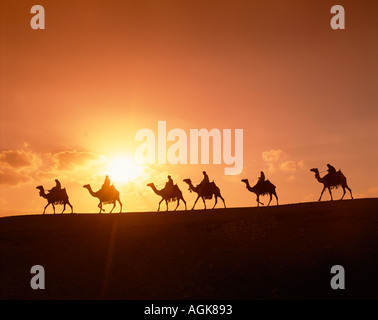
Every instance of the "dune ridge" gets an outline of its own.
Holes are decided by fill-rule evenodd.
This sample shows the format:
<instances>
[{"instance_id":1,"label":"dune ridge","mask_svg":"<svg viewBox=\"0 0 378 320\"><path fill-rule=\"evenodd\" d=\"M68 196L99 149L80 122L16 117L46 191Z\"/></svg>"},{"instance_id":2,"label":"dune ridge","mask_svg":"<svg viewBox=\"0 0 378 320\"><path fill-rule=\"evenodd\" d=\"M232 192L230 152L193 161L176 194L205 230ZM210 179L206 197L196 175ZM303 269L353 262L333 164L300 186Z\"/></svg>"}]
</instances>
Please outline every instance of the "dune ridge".
<instances>
[{"instance_id":1,"label":"dune ridge","mask_svg":"<svg viewBox=\"0 0 378 320\"><path fill-rule=\"evenodd\" d=\"M378 198L350 200L304 203L265 207L256 207L168 212L140 212L104 214L55 214L0 217L0 299L125 299L129 300L210 299L378 299L378 256ZM34 290L30 288L31 267L38 264L44 266L46 278L46 290ZM334 290L329 286L332 275L329 271L333 265L342 265L345 269L346 290Z\"/></svg>"}]
</instances>

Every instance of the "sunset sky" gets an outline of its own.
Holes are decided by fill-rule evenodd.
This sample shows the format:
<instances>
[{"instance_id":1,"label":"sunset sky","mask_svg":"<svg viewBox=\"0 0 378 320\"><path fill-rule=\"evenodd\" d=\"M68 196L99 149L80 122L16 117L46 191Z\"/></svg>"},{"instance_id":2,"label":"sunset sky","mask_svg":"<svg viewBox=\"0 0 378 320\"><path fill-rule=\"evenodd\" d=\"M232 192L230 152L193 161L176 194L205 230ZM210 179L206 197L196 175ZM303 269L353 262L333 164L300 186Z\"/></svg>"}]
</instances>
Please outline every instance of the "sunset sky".
<instances>
[{"instance_id":1,"label":"sunset sky","mask_svg":"<svg viewBox=\"0 0 378 320\"><path fill-rule=\"evenodd\" d=\"M309 170L315 167L324 172L327 162L343 171L356 198L378 196L378 58L378 1L219 1L155 1L94 0L88 1L19 1L1 0L0 67L0 216L41 213L47 202L39 196L36 186L41 185L48 189L55 185L54 179L58 178L67 191L76 213L98 212L97 201L82 187L89 182L94 190L100 189L106 174L110 174L114 184L120 192L124 211L154 211L160 199L146 184L153 181L160 189L171 174L191 208L196 197L182 180L188 177L199 183L204 169L219 187L228 207L256 206L255 195L247 191L241 179L248 178L253 185L261 170L277 187L280 204L317 201L323 187ZM190 129L243 129L243 172L238 175L224 175L225 164L177 164L137 166L134 162L135 151L140 143L135 141L136 131L147 127L157 133L158 121L166 121L167 131L178 127L189 134ZM330 27L331 7L336 4L344 5L346 30L334 30ZM30 8L37 3L45 8L46 30L32 30ZM337 200L342 192L339 188L332 193ZM329 193L324 193L324 200L329 200Z\"/></svg>"}]
</instances>

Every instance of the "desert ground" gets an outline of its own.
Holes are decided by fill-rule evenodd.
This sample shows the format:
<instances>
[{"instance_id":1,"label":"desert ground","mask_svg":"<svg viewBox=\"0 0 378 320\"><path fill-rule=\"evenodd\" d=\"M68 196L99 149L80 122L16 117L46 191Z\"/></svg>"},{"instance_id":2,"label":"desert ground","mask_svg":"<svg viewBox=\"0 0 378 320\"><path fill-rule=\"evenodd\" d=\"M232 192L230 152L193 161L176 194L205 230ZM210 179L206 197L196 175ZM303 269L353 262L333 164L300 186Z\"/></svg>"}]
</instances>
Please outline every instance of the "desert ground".
<instances>
[{"instance_id":1,"label":"desert ground","mask_svg":"<svg viewBox=\"0 0 378 320\"><path fill-rule=\"evenodd\" d=\"M0 299L115 299L138 300L204 300L211 299L224 300L279 299L378 299L378 198L303 203L277 206L167 212L143 212L103 214L55 214L14 216L0 218ZM33 290L29 284L33 276L30 272L32 265L42 265L45 271L45 290ZM345 289L333 290L329 284L333 275L330 271L333 265L342 265L345 271Z\"/></svg>"}]
</instances>

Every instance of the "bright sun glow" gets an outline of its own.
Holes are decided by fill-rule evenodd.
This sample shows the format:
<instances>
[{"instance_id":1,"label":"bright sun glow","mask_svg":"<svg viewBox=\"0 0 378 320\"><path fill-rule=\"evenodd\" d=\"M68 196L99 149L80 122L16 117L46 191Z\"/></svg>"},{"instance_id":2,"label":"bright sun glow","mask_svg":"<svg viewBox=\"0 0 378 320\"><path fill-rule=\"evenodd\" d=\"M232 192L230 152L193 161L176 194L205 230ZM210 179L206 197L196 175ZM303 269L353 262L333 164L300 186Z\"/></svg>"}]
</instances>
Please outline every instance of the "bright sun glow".
<instances>
[{"instance_id":1,"label":"bright sun glow","mask_svg":"<svg viewBox=\"0 0 378 320\"><path fill-rule=\"evenodd\" d=\"M125 183L135 179L143 174L143 168L135 163L130 157L126 156L120 156L109 159L109 163L107 173L109 176L110 180L116 182L121 183Z\"/></svg>"}]
</instances>

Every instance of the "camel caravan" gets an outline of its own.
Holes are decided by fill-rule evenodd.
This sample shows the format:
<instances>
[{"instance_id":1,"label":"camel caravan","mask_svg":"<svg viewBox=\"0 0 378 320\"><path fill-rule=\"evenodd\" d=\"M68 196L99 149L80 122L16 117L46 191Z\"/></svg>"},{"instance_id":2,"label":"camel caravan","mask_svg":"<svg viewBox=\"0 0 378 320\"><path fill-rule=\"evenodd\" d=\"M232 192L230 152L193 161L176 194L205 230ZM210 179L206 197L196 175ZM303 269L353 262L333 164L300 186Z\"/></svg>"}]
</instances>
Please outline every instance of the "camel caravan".
<instances>
[{"instance_id":1,"label":"camel caravan","mask_svg":"<svg viewBox=\"0 0 378 320\"><path fill-rule=\"evenodd\" d=\"M224 208L226 208L225 200L222 196L219 188L214 181L210 181L207 173L203 171L203 179L198 185L194 185L189 178L183 180L188 186L188 191L197 193L197 197L192 208L193 211L200 197L204 205L204 209L207 209L206 200L211 200L214 196L214 204L212 210L216 207L219 198L222 200ZM327 174L321 177L318 169L313 167L310 171L315 173L315 177L318 182L324 185L318 200L320 202L326 188L328 189L332 202L333 198L331 190L342 187L343 194L340 200L343 200L346 193L345 188L349 191L352 200L352 191L347 184L347 180L341 170L337 171L333 166L327 164L328 170ZM117 202L120 204L120 214L122 211L122 204L119 191L110 182L109 176L106 176L103 185L98 191L94 192L89 184L84 185L83 188L87 189L90 195L99 199L98 209L100 209L99 213L104 212L103 205L108 204L114 204L109 213L113 212ZM154 183L147 184L153 191L157 195L162 198L158 203L158 207L157 211L160 211L161 203L165 201L167 212L169 203L177 201L174 211L179 207L180 201L184 202L185 210L187 210L187 204L179 187L173 181L169 174L168 179L163 189L158 190ZM73 207L70 202L65 188L62 189L60 182L56 179L56 185L46 193L43 186L36 187L39 191L39 195L47 200L48 204L44 207L43 214L45 214L46 208L51 204L55 215L55 205L63 205L63 209L62 214L65 211L67 203L71 208L71 215L73 212ZM262 170L256 184L251 187L248 179L242 179L241 182L245 184L248 191L254 193L256 196L257 207L264 205L260 200L260 196L269 195L269 201L267 206L269 206L274 195L276 202L278 206L278 196L276 192L276 186L268 180L265 179L265 175Z\"/></svg>"}]
</instances>

